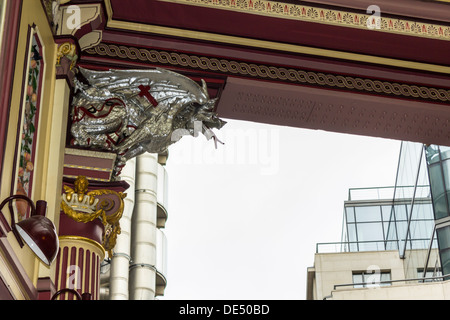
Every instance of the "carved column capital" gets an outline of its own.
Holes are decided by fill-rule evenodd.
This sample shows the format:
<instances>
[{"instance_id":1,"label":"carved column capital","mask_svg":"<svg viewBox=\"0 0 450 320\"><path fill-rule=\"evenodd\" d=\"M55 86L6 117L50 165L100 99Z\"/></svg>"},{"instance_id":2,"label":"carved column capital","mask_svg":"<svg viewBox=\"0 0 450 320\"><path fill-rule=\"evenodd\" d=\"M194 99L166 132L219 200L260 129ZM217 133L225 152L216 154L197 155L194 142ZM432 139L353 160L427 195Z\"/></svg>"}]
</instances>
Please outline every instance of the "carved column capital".
<instances>
[{"instance_id":1,"label":"carved column capital","mask_svg":"<svg viewBox=\"0 0 450 320\"><path fill-rule=\"evenodd\" d=\"M104 230L101 243L105 250L112 256L112 250L116 243L117 235L120 234L120 225L119 221L123 214L125 193L111 189L108 183L103 183L96 188L89 187L89 182L85 176L78 176L73 184L65 182L64 187L64 193L61 199L61 208L65 215L66 215L76 222L87 223L95 220L99 220L103 223Z\"/></svg>"}]
</instances>

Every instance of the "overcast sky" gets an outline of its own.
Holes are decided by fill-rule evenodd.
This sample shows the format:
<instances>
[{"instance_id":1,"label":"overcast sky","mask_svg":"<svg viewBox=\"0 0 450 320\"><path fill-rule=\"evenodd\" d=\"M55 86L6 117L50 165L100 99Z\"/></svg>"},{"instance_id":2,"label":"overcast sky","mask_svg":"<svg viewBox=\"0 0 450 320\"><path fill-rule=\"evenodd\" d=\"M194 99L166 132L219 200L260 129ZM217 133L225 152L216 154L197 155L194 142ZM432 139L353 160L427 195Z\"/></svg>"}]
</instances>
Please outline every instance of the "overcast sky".
<instances>
[{"instance_id":1,"label":"overcast sky","mask_svg":"<svg viewBox=\"0 0 450 320\"><path fill-rule=\"evenodd\" d=\"M347 197L349 188L360 187L394 186L400 145L398 141L270 125L225 119L229 123L215 133L226 145L219 144L215 150L213 140L208 141L201 135L195 138L186 136L170 147L167 168L169 179L169 193L168 220L164 229L168 242L168 270L166 275L168 282L163 299L306 299L306 267L313 266L316 243L340 241L342 224L343 204Z\"/></svg>"}]
</instances>

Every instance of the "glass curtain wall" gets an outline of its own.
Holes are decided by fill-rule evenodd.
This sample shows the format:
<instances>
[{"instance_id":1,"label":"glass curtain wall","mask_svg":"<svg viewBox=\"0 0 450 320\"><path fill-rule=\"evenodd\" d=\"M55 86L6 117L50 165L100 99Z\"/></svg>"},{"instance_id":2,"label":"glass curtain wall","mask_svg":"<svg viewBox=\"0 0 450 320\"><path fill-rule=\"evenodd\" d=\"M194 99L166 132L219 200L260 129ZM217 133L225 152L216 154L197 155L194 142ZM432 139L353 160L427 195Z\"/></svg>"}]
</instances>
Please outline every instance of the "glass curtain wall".
<instances>
[{"instance_id":1,"label":"glass curtain wall","mask_svg":"<svg viewBox=\"0 0 450 320\"><path fill-rule=\"evenodd\" d=\"M386 239L391 209L392 205L388 202L380 202L377 204L368 202L358 201L358 203L353 201L351 202L346 202L344 209L346 220L347 237L345 241L347 242L347 251L355 252L358 251L379 251L386 250ZM392 245L395 247L397 244L396 238Z\"/></svg>"},{"instance_id":2,"label":"glass curtain wall","mask_svg":"<svg viewBox=\"0 0 450 320\"><path fill-rule=\"evenodd\" d=\"M432 195L434 208L434 213L439 250L443 275L447 275L450 274L450 207L449 203L450 191L450 147L431 145L425 147L429 175ZM450 279L450 277L445 277L445 280Z\"/></svg>"},{"instance_id":3,"label":"glass curtain wall","mask_svg":"<svg viewBox=\"0 0 450 320\"><path fill-rule=\"evenodd\" d=\"M345 247L343 251L365 251L398 250L403 254L403 251L415 249L427 249L430 244L434 223L433 213L431 203L431 199L427 198L415 199L413 208L411 211L411 198L396 199L395 203L391 200L377 200L369 199L365 201L346 201L344 207L344 243Z\"/></svg>"},{"instance_id":4,"label":"glass curtain wall","mask_svg":"<svg viewBox=\"0 0 450 320\"><path fill-rule=\"evenodd\" d=\"M405 273L407 277L414 278L419 276L419 269L425 265L440 263L436 260L437 242L434 233L434 221L432 201L429 183L427 166L423 144L410 142L402 142L398 165L394 195L394 203L392 209L388 233L388 239L398 239L398 247L400 258L405 259L404 263Z\"/></svg>"},{"instance_id":5,"label":"glass curtain wall","mask_svg":"<svg viewBox=\"0 0 450 320\"><path fill-rule=\"evenodd\" d=\"M434 233L434 218L427 166L423 145L416 143L404 142L401 147L395 187L356 189L349 189L349 198L344 205L344 251L365 251L398 250L401 258L405 259L405 272L411 279L418 276L419 267L423 269L427 265L435 265L438 261L430 259L430 252L433 250L437 251L437 242ZM450 236L448 242L450 247Z\"/></svg>"}]
</instances>

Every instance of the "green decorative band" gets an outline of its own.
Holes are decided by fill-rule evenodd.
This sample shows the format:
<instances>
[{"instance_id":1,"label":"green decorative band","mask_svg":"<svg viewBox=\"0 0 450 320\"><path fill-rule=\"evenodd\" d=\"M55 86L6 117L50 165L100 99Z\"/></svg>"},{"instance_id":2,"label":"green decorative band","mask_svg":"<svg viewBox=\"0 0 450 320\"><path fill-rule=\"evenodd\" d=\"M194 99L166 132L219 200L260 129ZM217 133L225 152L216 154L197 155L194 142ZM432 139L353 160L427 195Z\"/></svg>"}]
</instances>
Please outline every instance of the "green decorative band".
<instances>
[{"instance_id":1,"label":"green decorative band","mask_svg":"<svg viewBox=\"0 0 450 320\"><path fill-rule=\"evenodd\" d=\"M376 94L447 103L450 102L450 90L442 88L437 88L380 80L311 71L283 67L249 63L203 56L191 55L181 53L142 48L120 46L113 44L101 43L97 46L86 50L85 54L96 56L103 56L120 59L163 65L167 65L232 75L298 84Z\"/></svg>"}]
</instances>

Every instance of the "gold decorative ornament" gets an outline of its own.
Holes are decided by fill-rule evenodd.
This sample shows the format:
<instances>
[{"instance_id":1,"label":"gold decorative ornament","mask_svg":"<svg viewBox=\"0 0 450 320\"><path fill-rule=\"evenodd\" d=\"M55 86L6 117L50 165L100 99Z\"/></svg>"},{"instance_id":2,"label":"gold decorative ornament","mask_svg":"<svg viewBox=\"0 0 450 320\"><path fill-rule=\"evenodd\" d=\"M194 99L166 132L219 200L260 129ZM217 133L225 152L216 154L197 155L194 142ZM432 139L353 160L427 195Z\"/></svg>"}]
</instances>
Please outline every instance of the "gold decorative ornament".
<instances>
[{"instance_id":1,"label":"gold decorative ornament","mask_svg":"<svg viewBox=\"0 0 450 320\"><path fill-rule=\"evenodd\" d=\"M75 66L78 56L76 53L76 47L73 43L65 42L58 47L57 56L57 61L56 65L59 66L61 65L61 60L63 57L67 57L71 62L69 69L72 70Z\"/></svg>"},{"instance_id":2,"label":"gold decorative ornament","mask_svg":"<svg viewBox=\"0 0 450 320\"><path fill-rule=\"evenodd\" d=\"M74 190L68 186L64 186L65 193L62 195L61 208L66 215L78 222L86 223L92 221L97 218L101 219L105 229L103 237L103 246L110 256L112 256L112 251L116 242L117 236L121 231L119 221L122 216L124 209L124 203L123 199L127 196L125 193L113 191L114 190L102 189L88 191L88 181L85 176L78 176L74 183Z\"/></svg>"},{"instance_id":3,"label":"gold decorative ornament","mask_svg":"<svg viewBox=\"0 0 450 320\"><path fill-rule=\"evenodd\" d=\"M88 181L85 176L78 176L74 184L74 189L67 186L64 186L65 193L62 198L62 202L61 205L64 212L78 222L87 222L91 221L96 218L101 214L101 210L96 210L96 206L99 200L92 196L87 194L88 188Z\"/></svg>"}]
</instances>

